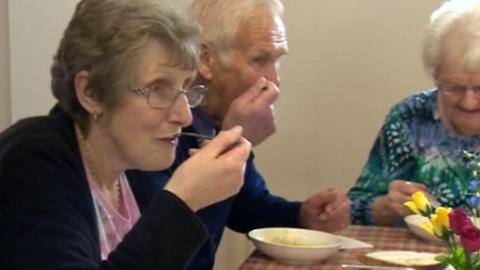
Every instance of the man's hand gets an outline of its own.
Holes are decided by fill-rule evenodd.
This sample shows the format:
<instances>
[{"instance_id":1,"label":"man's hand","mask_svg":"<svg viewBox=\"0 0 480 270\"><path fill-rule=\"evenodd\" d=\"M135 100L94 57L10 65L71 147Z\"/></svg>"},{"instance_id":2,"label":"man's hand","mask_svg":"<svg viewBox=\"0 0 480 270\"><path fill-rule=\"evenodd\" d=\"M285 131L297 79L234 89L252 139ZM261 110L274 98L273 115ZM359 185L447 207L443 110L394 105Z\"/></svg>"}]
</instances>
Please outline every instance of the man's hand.
<instances>
[{"instance_id":1,"label":"man's hand","mask_svg":"<svg viewBox=\"0 0 480 270\"><path fill-rule=\"evenodd\" d=\"M424 184L411 182L403 180L395 180L390 183L388 194L374 200L372 212L373 213L375 222L380 225L393 225L401 219L412 212L402 204L411 199L411 195L417 191L423 191L427 197L432 197L426 193L427 188Z\"/></svg>"},{"instance_id":2,"label":"man's hand","mask_svg":"<svg viewBox=\"0 0 480 270\"><path fill-rule=\"evenodd\" d=\"M300 225L306 228L331 232L339 231L345 229L350 223L350 202L345 193L337 189L332 188L318 193L309 198L302 204L300 212Z\"/></svg>"},{"instance_id":3,"label":"man's hand","mask_svg":"<svg viewBox=\"0 0 480 270\"><path fill-rule=\"evenodd\" d=\"M254 85L232 102L227 113L224 118L222 125L222 129L228 129L234 126L238 125L243 127L243 136L251 142L253 147L259 144L275 132L275 126L274 103L279 96L279 90L277 86L271 82L266 81L265 78L260 78Z\"/></svg>"}]
</instances>

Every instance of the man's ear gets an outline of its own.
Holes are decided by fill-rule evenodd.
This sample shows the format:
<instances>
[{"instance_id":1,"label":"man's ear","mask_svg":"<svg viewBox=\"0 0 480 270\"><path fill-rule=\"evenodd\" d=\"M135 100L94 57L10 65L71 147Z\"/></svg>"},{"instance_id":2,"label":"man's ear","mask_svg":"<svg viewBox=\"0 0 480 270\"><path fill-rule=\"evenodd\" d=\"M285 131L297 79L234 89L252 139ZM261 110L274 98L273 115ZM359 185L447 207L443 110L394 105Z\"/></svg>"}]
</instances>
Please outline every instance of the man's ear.
<instances>
[{"instance_id":1,"label":"man's ear","mask_svg":"<svg viewBox=\"0 0 480 270\"><path fill-rule=\"evenodd\" d=\"M97 99L92 91L92 89L88 88L88 84L90 79L88 71L79 71L75 76L74 81L75 93L79 102L85 110L95 117L102 114L102 110L100 105L97 100Z\"/></svg>"},{"instance_id":2,"label":"man's ear","mask_svg":"<svg viewBox=\"0 0 480 270\"><path fill-rule=\"evenodd\" d=\"M211 80L212 76L212 70L214 62L214 55L211 47L207 44L203 42L202 42L200 46L199 64L198 73L206 80Z\"/></svg>"}]
</instances>

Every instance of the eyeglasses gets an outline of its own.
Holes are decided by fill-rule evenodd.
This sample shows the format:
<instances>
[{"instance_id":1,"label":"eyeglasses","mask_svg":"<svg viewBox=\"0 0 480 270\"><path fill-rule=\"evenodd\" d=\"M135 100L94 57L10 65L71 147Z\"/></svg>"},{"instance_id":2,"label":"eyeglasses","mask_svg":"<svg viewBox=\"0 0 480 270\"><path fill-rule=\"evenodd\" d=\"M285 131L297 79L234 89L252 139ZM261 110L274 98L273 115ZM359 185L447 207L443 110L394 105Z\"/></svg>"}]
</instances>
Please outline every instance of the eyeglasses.
<instances>
[{"instance_id":1,"label":"eyeglasses","mask_svg":"<svg viewBox=\"0 0 480 270\"><path fill-rule=\"evenodd\" d=\"M130 90L138 95L145 96L147 100L148 105L155 109L168 109L172 107L176 100L179 95L184 94L186 95L189 107L193 108L199 105L208 89L202 85L196 85L192 87L185 89L179 89L169 84L157 84L147 87L131 87Z\"/></svg>"},{"instance_id":2,"label":"eyeglasses","mask_svg":"<svg viewBox=\"0 0 480 270\"><path fill-rule=\"evenodd\" d=\"M454 96L458 97L463 95L470 89L474 92L476 96L480 98L480 85L471 86L467 86L449 83L443 82L437 82L437 86L439 90L443 92L445 94L450 96Z\"/></svg>"}]
</instances>

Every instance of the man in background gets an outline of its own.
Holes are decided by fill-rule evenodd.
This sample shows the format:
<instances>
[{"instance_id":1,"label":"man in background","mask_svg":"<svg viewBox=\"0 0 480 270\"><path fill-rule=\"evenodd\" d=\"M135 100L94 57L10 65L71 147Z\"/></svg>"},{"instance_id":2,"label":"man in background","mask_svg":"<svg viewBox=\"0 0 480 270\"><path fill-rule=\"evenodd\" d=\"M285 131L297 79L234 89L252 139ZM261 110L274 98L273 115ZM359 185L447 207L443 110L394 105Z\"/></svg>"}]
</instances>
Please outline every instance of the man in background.
<instances>
[{"instance_id":1,"label":"man in background","mask_svg":"<svg viewBox=\"0 0 480 270\"><path fill-rule=\"evenodd\" d=\"M283 4L278 0L194 0L191 6L191 16L199 22L203 29L201 40L200 65L195 83L207 86L208 91L200 107L192 110L194 118L192 125L183 130L208 135L214 135L219 131L239 124L244 130L243 134L254 146L260 144L275 132L274 103L279 96L279 77L280 59L289 52L283 18ZM270 193L263 178L255 168L253 151L247 163L244 185L238 195L199 211L198 214L210 232L210 242L203 247L189 269L209 269L213 267L215 253L222 236L225 226L237 232L244 233L256 228L278 226L301 227L332 232L344 229L350 222L350 203L345 194L337 189L329 189L313 195L302 202L291 202ZM177 166L189 157L189 149L199 148L201 142L194 138L180 137L176 161L171 169L157 173L158 184L163 186Z\"/></svg>"}]
</instances>

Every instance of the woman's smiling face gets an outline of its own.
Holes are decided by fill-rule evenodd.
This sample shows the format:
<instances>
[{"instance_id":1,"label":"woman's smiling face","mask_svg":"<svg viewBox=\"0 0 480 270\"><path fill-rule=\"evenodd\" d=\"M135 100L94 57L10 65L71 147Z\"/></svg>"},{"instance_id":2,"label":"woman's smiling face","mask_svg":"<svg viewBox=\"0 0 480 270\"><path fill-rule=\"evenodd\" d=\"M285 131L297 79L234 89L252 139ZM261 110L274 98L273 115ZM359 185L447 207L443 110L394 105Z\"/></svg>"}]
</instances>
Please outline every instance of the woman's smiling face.
<instances>
[{"instance_id":1,"label":"woman's smiling face","mask_svg":"<svg viewBox=\"0 0 480 270\"><path fill-rule=\"evenodd\" d=\"M480 134L480 93L477 93L478 86L480 85L480 72L466 72L460 62L461 58L456 57L454 53L449 53L446 57L438 72L437 79L437 84L439 88L439 93L437 102L437 106L440 118L443 124L450 130L458 134L466 136L474 136ZM456 88L463 89L463 91L451 91Z\"/></svg>"}]
</instances>

